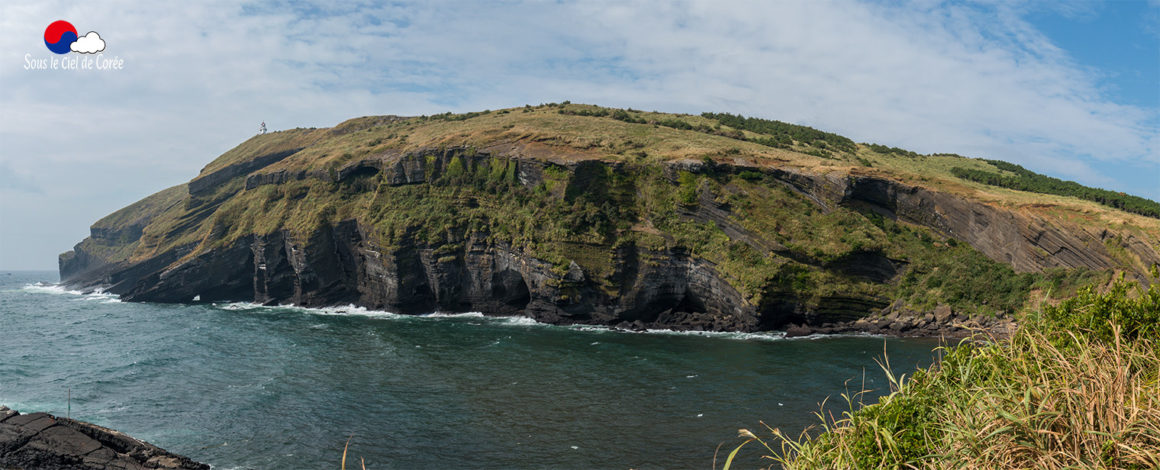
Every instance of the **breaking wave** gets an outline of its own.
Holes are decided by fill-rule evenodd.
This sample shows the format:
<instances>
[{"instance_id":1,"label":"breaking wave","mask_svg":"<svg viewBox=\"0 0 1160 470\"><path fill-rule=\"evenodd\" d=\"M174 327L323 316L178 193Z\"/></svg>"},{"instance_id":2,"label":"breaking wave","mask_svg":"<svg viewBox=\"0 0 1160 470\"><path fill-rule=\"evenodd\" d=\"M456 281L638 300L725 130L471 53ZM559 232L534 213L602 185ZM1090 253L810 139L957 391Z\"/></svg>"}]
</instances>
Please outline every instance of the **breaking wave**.
<instances>
[{"instance_id":1,"label":"breaking wave","mask_svg":"<svg viewBox=\"0 0 1160 470\"><path fill-rule=\"evenodd\" d=\"M698 331L661 329L629 330L601 325L556 325L539 322L527 316L488 316L481 312L464 312L460 313L434 312L425 314L411 315L371 309L354 305L323 307L304 307L291 305L268 306L250 302L212 303L214 308L227 311L240 312L284 313L291 312L323 316L356 316L397 321L419 321L462 320L466 319L486 321L491 324L524 327L539 327L562 328L578 331L598 333L688 336L747 341L804 341L853 336L862 337L874 335L860 334L815 334L806 336L787 338L784 331L743 332Z\"/></svg>"},{"instance_id":2,"label":"breaking wave","mask_svg":"<svg viewBox=\"0 0 1160 470\"><path fill-rule=\"evenodd\" d=\"M105 292L100 288L87 292L79 290L68 289L60 284L37 282L38 283L26 284L20 289L26 292L35 293L57 295L69 295L79 297L75 300L92 301L100 301L103 303L119 303L120 299L118 295Z\"/></svg>"}]
</instances>

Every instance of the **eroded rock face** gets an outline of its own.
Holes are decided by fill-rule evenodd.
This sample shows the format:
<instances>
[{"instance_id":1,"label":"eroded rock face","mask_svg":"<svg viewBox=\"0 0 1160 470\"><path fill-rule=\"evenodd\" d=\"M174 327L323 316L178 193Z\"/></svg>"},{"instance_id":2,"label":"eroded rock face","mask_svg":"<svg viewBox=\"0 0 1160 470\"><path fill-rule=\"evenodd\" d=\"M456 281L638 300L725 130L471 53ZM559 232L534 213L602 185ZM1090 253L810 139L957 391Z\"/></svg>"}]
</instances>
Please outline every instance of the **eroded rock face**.
<instances>
[{"instance_id":1,"label":"eroded rock face","mask_svg":"<svg viewBox=\"0 0 1160 470\"><path fill-rule=\"evenodd\" d=\"M60 258L61 281L78 288L101 287L128 300L161 302L232 301L319 306L351 304L402 313L479 311L497 315L524 315L548 323L592 323L618 326L747 331L783 328L791 324L819 325L855 321L889 305L892 299L840 293L806 301L785 287L762 287L758 304L741 294L715 264L676 247L658 250L627 244L589 247L608 254L612 273L598 280L575 263L556 267L536 253L517 249L477 232L453 246L432 244L407 234L387 248L379 244L371 229L353 219L326 226L304 237L293 237L286 229L263 235L251 234L188 258L194 246L181 246L134 262L111 262L86 251L84 243ZM1107 250L1113 242L1144 262L1160 262L1160 255L1147 243L1123 235L1052 225L1038 217L887 179L842 173L816 174L799 170L683 160L666 163L661 172L676 185L680 172L709 173L760 172L827 212L845 207L921 225L971 245L991 259L1008 264L1020 271L1036 271L1052 267L1122 268ZM473 168L487 160L524 188L542 188L546 175L568 172L562 198L595 190L599 175L621 171L619 163L589 159L555 162L460 148L437 148L402 154L389 152L349 163L332 171L252 172L287 155L271 154L255 162L227 167L192 183L183 223L191 226L205 219L229 195L216 188L227 182L238 191L310 177L340 185L376 177L389 186L428 184L455 161ZM894 282L907 263L874 251L857 252L823 263L740 224L727 204L702 187L693 204L676 208L676 215L695 224L713 224L732 241L745 244L758 253L768 253L860 282L887 284ZM140 226L92 232L103 241L141 237Z\"/></svg>"},{"instance_id":2,"label":"eroded rock face","mask_svg":"<svg viewBox=\"0 0 1160 470\"><path fill-rule=\"evenodd\" d=\"M1017 272L1034 272L1053 267L1102 269L1122 267L1110 254L1106 245L1107 231L1097 234L1081 228L1050 223L1036 216L998 208L976 201L879 178L853 176L838 183L842 188L841 204L869 209L891 218L897 218L932 228L947 236L966 242L991 259L1010 264ZM1121 243L1143 260L1150 262L1160 261L1160 253L1130 237Z\"/></svg>"},{"instance_id":3,"label":"eroded rock face","mask_svg":"<svg viewBox=\"0 0 1160 470\"><path fill-rule=\"evenodd\" d=\"M754 331L761 327L760 312L719 275L712 263L691 257L680 250L652 251L629 246L618 249L618 293L600 289L577 265L560 274L552 264L502 244L472 238L455 252L440 251L412 240L390 251L378 246L354 220L318 231L307 240L295 241L284 231L261 237L245 237L226 247L214 250L143 278L125 291L109 290L131 301L168 302L250 300L258 303L315 306L350 304L408 314L418 314L436 311L479 311L497 315L523 314L542 322L616 324L635 321L693 329Z\"/></svg>"},{"instance_id":4,"label":"eroded rock face","mask_svg":"<svg viewBox=\"0 0 1160 470\"><path fill-rule=\"evenodd\" d=\"M55 416L45 413L22 414L0 405L0 467L7 469L66 469L71 470L142 469L209 470L209 466L169 452L116 431L84 422Z\"/></svg>"},{"instance_id":5,"label":"eroded rock face","mask_svg":"<svg viewBox=\"0 0 1160 470\"><path fill-rule=\"evenodd\" d=\"M192 195L201 195L210 193L214 188L231 179L248 174L282 160L298 152L302 148L294 148L270 153L244 162L233 164L195 179L189 183L189 190Z\"/></svg>"}]
</instances>

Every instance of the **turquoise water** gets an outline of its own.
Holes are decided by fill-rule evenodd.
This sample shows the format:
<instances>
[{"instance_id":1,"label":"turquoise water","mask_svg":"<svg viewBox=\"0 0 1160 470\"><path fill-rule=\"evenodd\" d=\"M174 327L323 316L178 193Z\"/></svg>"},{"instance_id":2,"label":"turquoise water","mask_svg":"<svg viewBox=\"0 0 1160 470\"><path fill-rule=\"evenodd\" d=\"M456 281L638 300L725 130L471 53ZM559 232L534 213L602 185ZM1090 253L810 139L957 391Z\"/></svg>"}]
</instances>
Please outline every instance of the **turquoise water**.
<instances>
[{"instance_id":1,"label":"turquoise water","mask_svg":"<svg viewBox=\"0 0 1160 470\"><path fill-rule=\"evenodd\" d=\"M905 372L931 361L936 340L859 337L781 339L777 335L630 333L587 327L551 327L520 318L490 318L479 315L408 317L354 308L306 309L239 304L177 305L123 303L108 295L79 295L51 285L55 272L0 272L0 403L24 412L67 413L70 387L72 416L116 429L219 468L337 468L348 436L351 456L365 458L367 469L480 468L710 468L717 444L735 445L737 428L760 428L759 420L794 434L814 423L819 402L850 387L885 388L884 377L873 360L886 350L895 369Z\"/></svg>"}]
</instances>

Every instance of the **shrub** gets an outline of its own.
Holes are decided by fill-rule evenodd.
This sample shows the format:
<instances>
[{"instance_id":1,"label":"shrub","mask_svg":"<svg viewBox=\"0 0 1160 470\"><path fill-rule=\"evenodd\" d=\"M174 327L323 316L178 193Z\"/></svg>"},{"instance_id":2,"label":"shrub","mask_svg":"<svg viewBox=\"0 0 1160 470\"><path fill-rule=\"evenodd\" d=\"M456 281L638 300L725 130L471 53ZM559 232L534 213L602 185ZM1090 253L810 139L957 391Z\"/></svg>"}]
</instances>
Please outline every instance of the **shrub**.
<instances>
[{"instance_id":1,"label":"shrub","mask_svg":"<svg viewBox=\"0 0 1160 470\"><path fill-rule=\"evenodd\" d=\"M804 142L819 142L832 146L840 151L852 152L856 149L854 142L848 138L832 133L821 131L810 127L786 123L781 121L752 118L726 113L702 113L702 117L714 120L723 125L737 129L772 136L777 140L771 141L764 140L757 142L766 145L773 143L780 145L792 144L793 140Z\"/></svg>"},{"instance_id":2,"label":"shrub","mask_svg":"<svg viewBox=\"0 0 1160 470\"><path fill-rule=\"evenodd\" d=\"M737 176L748 181L758 181L763 179L764 175L759 172L751 170L742 170Z\"/></svg>"},{"instance_id":3,"label":"shrub","mask_svg":"<svg viewBox=\"0 0 1160 470\"><path fill-rule=\"evenodd\" d=\"M1051 328L1066 331L1081 331L1093 335L1096 339L1107 342L1115 341L1113 328L1118 328L1122 340L1133 341L1142 338L1160 338L1160 284L1153 284L1148 290L1124 281L1121 275L1103 294L1091 286L1083 288L1075 296L1055 305L1043 305L1039 320Z\"/></svg>"},{"instance_id":4,"label":"shrub","mask_svg":"<svg viewBox=\"0 0 1160 470\"><path fill-rule=\"evenodd\" d=\"M1072 298L1031 317L1006 340L976 338L965 340L928 369L920 369L909 379L892 375L887 361L882 363L893 392L872 404L860 403L864 392L842 395L850 409L836 419L817 413L824 433L811 438L805 431L795 440L777 429L769 429L780 450L747 429L739 433L746 440L731 452L723 468L729 468L741 447L757 440L769 453L768 457L788 469L829 468L1098 468L1140 469L1160 467L1160 329L1160 284L1136 287L1120 279L1104 292L1085 288Z\"/></svg>"},{"instance_id":5,"label":"shrub","mask_svg":"<svg viewBox=\"0 0 1160 470\"><path fill-rule=\"evenodd\" d=\"M1015 175L1005 175L983 170L955 167L950 170L953 175L960 178L985 184L1023 191L1075 197L1130 212L1154 218L1160 218L1160 203L1140 197L1102 189L1087 187L1071 181L1066 181L1032 172L1018 165L995 160L983 160L999 169L1013 173Z\"/></svg>"}]
</instances>

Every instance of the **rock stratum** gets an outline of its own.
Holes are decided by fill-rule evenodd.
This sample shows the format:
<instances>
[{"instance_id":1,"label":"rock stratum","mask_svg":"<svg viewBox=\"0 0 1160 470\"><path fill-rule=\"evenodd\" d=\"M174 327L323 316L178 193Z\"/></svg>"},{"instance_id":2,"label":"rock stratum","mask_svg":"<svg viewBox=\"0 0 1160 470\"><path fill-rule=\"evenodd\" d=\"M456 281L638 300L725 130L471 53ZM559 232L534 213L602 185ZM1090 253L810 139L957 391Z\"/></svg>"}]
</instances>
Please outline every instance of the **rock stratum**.
<instances>
[{"instance_id":1,"label":"rock stratum","mask_svg":"<svg viewBox=\"0 0 1160 470\"><path fill-rule=\"evenodd\" d=\"M183 470L209 470L210 467L133 438L123 433L85 422L55 416L45 413L22 414L0 405L0 468L16 470L52 469L65 470L135 470L158 469Z\"/></svg>"},{"instance_id":2,"label":"rock stratum","mask_svg":"<svg viewBox=\"0 0 1160 470\"><path fill-rule=\"evenodd\" d=\"M835 330L908 311L902 328L939 330L920 318L953 308L957 319L992 317L1017 310L1037 294L1060 293L1119 271L1139 277L1159 261L1160 221L1073 198L1013 191L955 178L951 167L1000 171L984 161L951 155L923 155L854 142L836 135L783 123L731 127L712 117L636 112L569 103L486 112L406 118L391 116L356 118L329 129L297 129L255 136L207 165L195 179L148 197L94 223L87 239L59 258L61 281L74 288L103 289L132 302L246 301L307 306L356 305L402 313L479 311L495 315L525 315L542 322L689 329L753 331L802 327Z\"/></svg>"}]
</instances>

